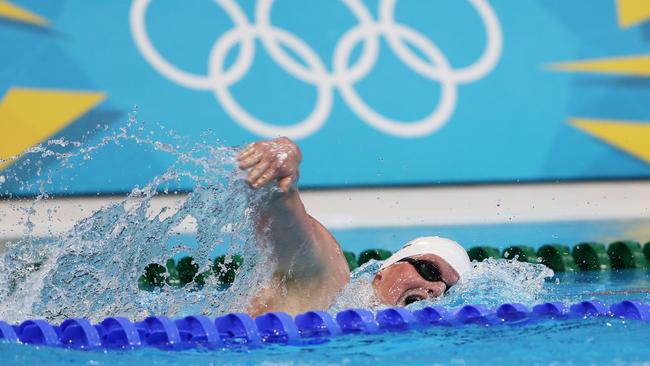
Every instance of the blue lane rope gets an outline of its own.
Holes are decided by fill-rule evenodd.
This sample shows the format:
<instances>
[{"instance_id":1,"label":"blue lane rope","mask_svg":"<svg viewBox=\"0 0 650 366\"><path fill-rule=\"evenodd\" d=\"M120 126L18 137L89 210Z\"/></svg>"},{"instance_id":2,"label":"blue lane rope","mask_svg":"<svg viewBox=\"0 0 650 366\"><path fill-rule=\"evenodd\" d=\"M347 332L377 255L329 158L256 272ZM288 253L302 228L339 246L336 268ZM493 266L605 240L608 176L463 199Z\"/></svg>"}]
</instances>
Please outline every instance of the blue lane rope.
<instances>
[{"instance_id":1,"label":"blue lane rope","mask_svg":"<svg viewBox=\"0 0 650 366\"><path fill-rule=\"evenodd\" d=\"M110 349L133 349L143 347L154 347L166 350L181 350L198 347L210 349L220 349L237 346L257 347L266 344L286 344L295 345L320 343L328 338L346 334L373 334L411 330L433 326L459 326L470 324L485 326L494 326L503 324L524 325L550 319L577 319L596 316L614 317L644 321L650 323L650 304L634 300L624 300L608 307L599 301L584 301L570 305L557 302L550 302L537 305L531 309L522 304L507 303L493 309L483 305L466 305L453 312L441 306L427 307L413 312L405 308L397 307L388 308L374 313L365 309L349 309L338 312L334 318L328 313L321 311L309 311L292 318L288 313L274 312L261 315L254 319L244 313L232 313L212 319L202 315L189 316L175 320L162 316L151 316L140 322L133 322L123 317L110 317L97 324L81 318L71 318L58 325L53 325L43 320L28 320L14 326L0 320L0 339L10 342L85 350Z\"/></svg>"}]
</instances>

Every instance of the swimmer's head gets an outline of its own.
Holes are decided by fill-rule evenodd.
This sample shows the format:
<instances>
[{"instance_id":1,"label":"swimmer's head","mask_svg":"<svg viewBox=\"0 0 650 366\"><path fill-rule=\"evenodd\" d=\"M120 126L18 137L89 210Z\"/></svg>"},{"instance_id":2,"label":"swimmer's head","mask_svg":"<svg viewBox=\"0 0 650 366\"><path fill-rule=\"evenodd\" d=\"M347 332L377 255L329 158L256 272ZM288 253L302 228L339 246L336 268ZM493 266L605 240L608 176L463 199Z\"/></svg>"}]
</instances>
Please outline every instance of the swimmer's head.
<instances>
[{"instance_id":1,"label":"swimmer's head","mask_svg":"<svg viewBox=\"0 0 650 366\"><path fill-rule=\"evenodd\" d=\"M384 262L372 283L374 291L381 302L387 305L406 305L423 299L440 297L452 286L458 282L471 268L470 260L464 248L454 241L438 237L422 237L408 243Z\"/></svg>"}]
</instances>

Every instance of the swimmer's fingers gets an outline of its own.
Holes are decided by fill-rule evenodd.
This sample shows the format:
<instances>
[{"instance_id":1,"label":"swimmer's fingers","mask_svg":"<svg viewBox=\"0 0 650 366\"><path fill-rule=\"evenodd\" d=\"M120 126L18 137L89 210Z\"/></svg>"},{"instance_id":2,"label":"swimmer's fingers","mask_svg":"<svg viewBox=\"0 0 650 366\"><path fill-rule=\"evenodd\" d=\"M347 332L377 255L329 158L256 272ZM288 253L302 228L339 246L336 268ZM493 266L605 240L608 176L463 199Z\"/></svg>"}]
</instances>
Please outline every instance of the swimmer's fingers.
<instances>
[{"instance_id":1,"label":"swimmer's fingers","mask_svg":"<svg viewBox=\"0 0 650 366\"><path fill-rule=\"evenodd\" d=\"M241 159L240 158L239 167L241 169L247 169L258 163L262 158L263 156L264 155L256 150L253 150L253 153L249 156L245 158Z\"/></svg>"},{"instance_id":2,"label":"swimmer's fingers","mask_svg":"<svg viewBox=\"0 0 650 366\"><path fill-rule=\"evenodd\" d=\"M275 178L276 178L277 172L277 166L276 162L273 162L268 169L265 170L260 176L252 185L253 188L257 188L261 187L265 185Z\"/></svg>"},{"instance_id":3,"label":"swimmer's fingers","mask_svg":"<svg viewBox=\"0 0 650 366\"><path fill-rule=\"evenodd\" d=\"M243 150L239 153L238 158L240 161L247 158L253 154L256 150L255 148L255 144L250 144Z\"/></svg>"},{"instance_id":4,"label":"swimmer's fingers","mask_svg":"<svg viewBox=\"0 0 650 366\"><path fill-rule=\"evenodd\" d=\"M248 175L247 180L250 184L252 184L257 181L266 170L271 166L272 162L272 160L268 159L262 159L250 172Z\"/></svg>"},{"instance_id":5,"label":"swimmer's fingers","mask_svg":"<svg viewBox=\"0 0 650 366\"><path fill-rule=\"evenodd\" d=\"M290 188L294 181L294 176L288 176L279 180L279 181L278 185L281 192L288 192Z\"/></svg>"}]
</instances>

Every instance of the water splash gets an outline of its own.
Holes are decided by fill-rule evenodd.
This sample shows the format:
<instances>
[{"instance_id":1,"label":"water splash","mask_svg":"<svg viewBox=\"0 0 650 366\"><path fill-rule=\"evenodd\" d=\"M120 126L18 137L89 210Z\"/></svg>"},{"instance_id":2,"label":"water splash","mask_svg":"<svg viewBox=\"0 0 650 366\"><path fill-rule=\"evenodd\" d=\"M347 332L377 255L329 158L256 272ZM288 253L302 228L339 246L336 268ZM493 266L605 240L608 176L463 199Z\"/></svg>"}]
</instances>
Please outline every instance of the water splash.
<instances>
[{"instance_id":1,"label":"water splash","mask_svg":"<svg viewBox=\"0 0 650 366\"><path fill-rule=\"evenodd\" d=\"M251 191L233 164L238 148L220 146L208 133L199 144L161 128L144 127L132 114L126 126L112 130L98 124L97 131L107 134L96 143L53 139L30 149L9 170L3 171L0 188L10 198L10 191L39 193L23 211L26 233L20 241L9 243L0 260L0 319L15 322L30 318L45 318L51 321L60 321L69 317L85 317L97 321L109 316L122 315L138 320L152 313L173 316L192 313L214 315L226 312L245 311L255 293L250 289L268 287L273 270L264 241L256 227L258 207L263 204L270 188ZM64 173L92 161L94 154L109 145L121 146L131 142L145 149L153 150L170 158L170 167L141 188L136 186L123 200L105 207L77 223L74 228L62 234L50 232L44 238L32 235L34 228L32 221L36 205L50 199L48 190L55 185L62 186ZM553 273L544 266L505 260L488 260L474 265L475 269L443 298L411 304L413 308L434 304L454 307L467 303L482 303L493 306L505 302L535 303L544 295L544 279ZM244 260L233 285L227 288L214 277L209 277L199 292L194 283L178 288L166 285L152 292L138 290L138 278L148 263L164 264L170 253L184 252L192 256L202 272L212 265L210 258L215 248L228 246L227 261L235 254L243 256ZM330 311L353 307L381 309L370 284L381 262L371 261L354 272L350 282L336 299ZM181 186L193 187L190 193L174 206L155 210L152 201L161 194L175 195ZM196 246L169 245L177 240L180 228L189 224L196 228ZM57 209L48 210L49 221L57 220ZM22 181L21 176L37 176L35 181Z\"/></svg>"},{"instance_id":2,"label":"water splash","mask_svg":"<svg viewBox=\"0 0 650 366\"><path fill-rule=\"evenodd\" d=\"M513 302L532 305L545 301L551 294L546 279L553 277L553 271L544 265L520 262L515 259L510 260L489 258L481 262L474 262L474 268L465 275L462 281L453 286L444 297L416 302L406 307L412 310L435 305L455 308L468 304L483 304L491 307L495 307L507 302ZM331 310L338 311L347 308L369 308L377 310L387 307L379 303L370 285L382 262L371 260L353 272L351 276L351 281L337 297Z\"/></svg>"},{"instance_id":3,"label":"water splash","mask_svg":"<svg viewBox=\"0 0 650 366\"><path fill-rule=\"evenodd\" d=\"M481 262L475 262L473 270L469 271L460 283L451 288L447 295L438 301L437 304L453 308L468 304L482 304L493 307L499 306L503 303L519 303L530 306L544 301L549 291L546 280L554 275L553 271L544 265L524 262L513 259L509 260L489 258Z\"/></svg>"},{"instance_id":4,"label":"water splash","mask_svg":"<svg viewBox=\"0 0 650 366\"><path fill-rule=\"evenodd\" d=\"M350 308L356 308L379 309L384 307L377 298L371 285L373 278L378 271L383 261L378 261L371 259L352 272L350 276L350 281L335 298L333 304L328 311L333 313Z\"/></svg>"},{"instance_id":5,"label":"water splash","mask_svg":"<svg viewBox=\"0 0 650 366\"><path fill-rule=\"evenodd\" d=\"M173 140L169 144L156 139L133 118L129 118L129 123L92 146L60 139L50 141L30 149L22 158L14 172L23 169L35 169L40 177L42 167L38 165L42 158L55 157L57 166L36 182L40 193L25 212L27 232L22 240L8 244L0 262L0 319L14 322L30 318L45 318L51 321L60 321L69 317L86 317L96 321L108 316L122 315L132 318L141 318L151 313L173 316L188 313L214 314L245 309L254 286L263 286L265 275L272 264L265 261L264 246L256 245L256 208L265 196L265 189L253 192L246 185L233 164L237 148L224 147L214 143L190 143L169 133ZM93 153L110 144L120 145L128 142L165 153L175 159L170 167L142 188L136 186L124 200L105 207L79 222L68 232L41 238L31 235L33 228L31 221L36 203L49 199L47 188L59 179L62 172L75 166L74 160L92 160ZM170 252L189 251L202 271L211 266L210 254L220 245L228 245L228 259L235 253L244 257L244 263L231 287L226 288L214 277L210 277L200 291L190 285L180 289L167 286L153 292L140 291L137 284L145 266L150 263L164 263ZM165 207L159 211L152 210L152 200L162 192L176 192L181 182L190 183L193 189L176 207ZM178 228L189 223L196 227L196 247L190 248L180 245L169 249L169 244L179 232ZM19 182L19 174L6 175L4 181ZM20 187L26 191L34 188L31 182ZM56 151L73 145L76 151ZM49 214L55 219L55 210Z\"/></svg>"}]
</instances>

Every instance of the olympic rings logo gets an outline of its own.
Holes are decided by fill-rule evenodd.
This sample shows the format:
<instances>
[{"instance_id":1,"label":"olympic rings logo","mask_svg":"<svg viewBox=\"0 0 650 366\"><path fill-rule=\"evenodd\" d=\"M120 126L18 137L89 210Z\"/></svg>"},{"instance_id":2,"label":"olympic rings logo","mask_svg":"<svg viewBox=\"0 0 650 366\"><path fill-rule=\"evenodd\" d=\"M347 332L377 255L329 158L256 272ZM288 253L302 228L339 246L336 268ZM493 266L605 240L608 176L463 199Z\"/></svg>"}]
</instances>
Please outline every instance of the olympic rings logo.
<instances>
[{"instance_id":1,"label":"olympic rings logo","mask_svg":"<svg viewBox=\"0 0 650 366\"><path fill-rule=\"evenodd\" d=\"M216 40L210 52L207 75L190 73L171 64L157 51L147 34L145 16L151 0L134 0L130 12L130 26L136 45L144 57L157 71L170 80L185 87L197 90L212 91L226 112L238 123L253 133L268 137L283 135L296 139L304 138L318 131L329 117L333 105L334 89L338 91L347 105L362 121L387 134L399 137L416 137L428 135L442 127L452 115L456 105L458 85L473 82L487 75L499 61L503 41L500 23L487 0L468 0L482 18L486 33L486 45L480 58L471 65L454 70L445 56L435 44L413 28L394 22L395 0L381 0L376 21L361 0L341 0L359 22L339 39L336 45L330 72L323 61L307 43L294 34L270 24L273 0L257 0L253 24L234 0L214 0L232 20L234 26ZM245 76L254 60L256 39L260 40L264 48L275 62L293 77L315 86L317 90L315 106L306 118L292 125L277 125L258 119L243 108L232 95L229 88ZM419 75L441 85L441 95L437 105L428 115L418 121L397 121L383 116L366 103L356 91L354 84L365 77L373 68L379 55L379 40L382 36L398 58ZM224 65L227 53L237 45L241 47L235 61L227 70ZM361 54L355 64L350 65L352 50L363 41ZM298 62L284 50L289 49L303 60L304 64ZM427 60L412 51L414 46Z\"/></svg>"}]
</instances>

